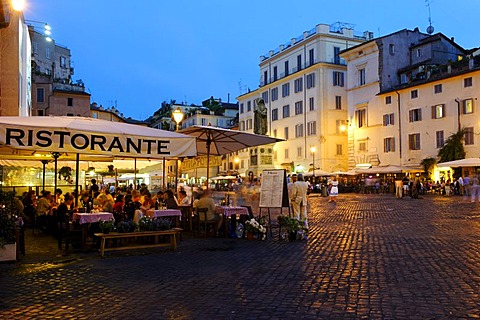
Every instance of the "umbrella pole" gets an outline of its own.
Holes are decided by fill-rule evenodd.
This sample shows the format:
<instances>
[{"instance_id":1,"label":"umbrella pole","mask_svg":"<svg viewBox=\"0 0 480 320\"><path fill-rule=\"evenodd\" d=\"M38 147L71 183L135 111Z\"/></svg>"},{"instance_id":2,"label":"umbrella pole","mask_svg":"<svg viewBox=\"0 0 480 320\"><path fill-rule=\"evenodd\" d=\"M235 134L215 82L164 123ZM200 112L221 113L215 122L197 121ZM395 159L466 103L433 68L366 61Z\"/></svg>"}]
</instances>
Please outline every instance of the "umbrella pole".
<instances>
[{"instance_id":1,"label":"umbrella pole","mask_svg":"<svg viewBox=\"0 0 480 320\"><path fill-rule=\"evenodd\" d=\"M166 159L167 158L163 157L163 180L162 178L163 191L167 190L166 189Z\"/></svg>"},{"instance_id":2,"label":"umbrella pole","mask_svg":"<svg viewBox=\"0 0 480 320\"><path fill-rule=\"evenodd\" d=\"M58 158L60 155L61 154L57 152L53 152L52 155L54 158L54 192L56 195L57 185L57 170ZM58 200L55 195L55 201L58 202Z\"/></svg>"},{"instance_id":3,"label":"umbrella pole","mask_svg":"<svg viewBox=\"0 0 480 320\"><path fill-rule=\"evenodd\" d=\"M46 170L46 164L50 161L46 160L43 160L41 161L43 165L43 178L42 187L42 191L45 190L45 186Z\"/></svg>"},{"instance_id":4,"label":"umbrella pole","mask_svg":"<svg viewBox=\"0 0 480 320\"><path fill-rule=\"evenodd\" d=\"M137 166L136 158L134 158L134 190L138 189L137 188L137 181L136 176L137 168L136 164Z\"/></svg>"},{"instance_id":5,"label":"umbrella pole","mask_svg":"<svg viewBox=\"0 0 480 320\"><path fill-rule=\"evenodd\" d=\"M209 175L210 163L209 159L210 155L210 150L211 140L212 139L208 138L206 143L207 155L207 161L206 180L207 183L206 188L208 191L209 187Z\"/></svg>"},{"instance_id":6,"label":"umbrella pole","mask_svg":"<svg viewBox=\"0 0 480 320\"><path fill-rule=\"evenodd\" d=\"M80 159L80 155L78 152L76 155L76 176L75 193L75 200L74 198L75 207L78 207L79 188L79 173L80 167L79 163Z\"/></svg>"}]
</instances>

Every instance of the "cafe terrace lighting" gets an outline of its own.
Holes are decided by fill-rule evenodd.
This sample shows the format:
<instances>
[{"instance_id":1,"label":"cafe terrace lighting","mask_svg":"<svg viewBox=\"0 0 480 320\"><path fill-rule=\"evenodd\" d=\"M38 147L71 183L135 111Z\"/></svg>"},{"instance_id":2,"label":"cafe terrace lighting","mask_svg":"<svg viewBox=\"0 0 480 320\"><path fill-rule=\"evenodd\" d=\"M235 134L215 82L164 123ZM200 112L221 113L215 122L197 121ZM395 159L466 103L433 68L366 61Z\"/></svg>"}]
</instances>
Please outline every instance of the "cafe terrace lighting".
<instances>
[{"instance_id":1,"label":"cafe terrace lighting","mask_svg":"<svg viewBox=\"0 0 480 320\"><path fill-rule=\"evenodd\" d=\"M180 130L179 129L179 125L180 123L183 119L184 115L179 107L175 109L175 110L172 114L173 118L176 123L176 131Z\"/></svg>"}]
</instances>

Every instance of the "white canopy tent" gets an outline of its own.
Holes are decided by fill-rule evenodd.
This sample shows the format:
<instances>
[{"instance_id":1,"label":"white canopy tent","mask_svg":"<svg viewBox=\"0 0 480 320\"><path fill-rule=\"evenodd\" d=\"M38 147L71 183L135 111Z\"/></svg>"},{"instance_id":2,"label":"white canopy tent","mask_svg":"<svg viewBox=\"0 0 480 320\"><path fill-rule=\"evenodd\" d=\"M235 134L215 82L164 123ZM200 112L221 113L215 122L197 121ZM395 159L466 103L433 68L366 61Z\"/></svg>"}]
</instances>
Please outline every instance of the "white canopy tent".
<instances>
[{"instance_id":1,"label":"white canopy tent","mask_svg":"<svg viewBox=\"0 0 480 320\"><path fill-rule=\"evenodd\" d=\"M465 158L467 159L463 159L451 161L440 163L437 164L437 167L449 167L453 168L458 167L480 167L480 158Z\"/></svg>"}]
</instances>

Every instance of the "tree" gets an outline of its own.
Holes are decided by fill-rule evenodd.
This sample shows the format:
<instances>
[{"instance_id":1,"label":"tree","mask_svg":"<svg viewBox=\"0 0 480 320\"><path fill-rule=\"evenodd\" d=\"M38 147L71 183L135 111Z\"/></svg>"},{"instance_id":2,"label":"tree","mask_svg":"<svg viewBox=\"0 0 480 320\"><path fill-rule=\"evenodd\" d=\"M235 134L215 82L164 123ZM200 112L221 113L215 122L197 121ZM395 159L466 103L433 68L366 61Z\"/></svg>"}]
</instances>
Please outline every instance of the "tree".
<instances>
[{"instance_id":1,"label":"tree","mask_svg":"<svg viewBox=\"0 0 480 320\"><path fill-rule=\"evenodd\" d=\"M465 134L465 129L461 129L456 133L452 134L445 142L441 149L438 151L439 162L444 162L462 159L464 159L466 154L463 143Z\"/></svg>"},{"instance_id":2,"label":"tree","mask_svg":"<svg viewBox=\"0 0 480 320\"><path fill-rule=\"evenodd\" d=\"M420 164L422 165L427 176L427 178L430 178L432 171L433 170L429 170L437 163L437 160L434 158L426 158L422 160Z\"/></svg>"}]
</instances>

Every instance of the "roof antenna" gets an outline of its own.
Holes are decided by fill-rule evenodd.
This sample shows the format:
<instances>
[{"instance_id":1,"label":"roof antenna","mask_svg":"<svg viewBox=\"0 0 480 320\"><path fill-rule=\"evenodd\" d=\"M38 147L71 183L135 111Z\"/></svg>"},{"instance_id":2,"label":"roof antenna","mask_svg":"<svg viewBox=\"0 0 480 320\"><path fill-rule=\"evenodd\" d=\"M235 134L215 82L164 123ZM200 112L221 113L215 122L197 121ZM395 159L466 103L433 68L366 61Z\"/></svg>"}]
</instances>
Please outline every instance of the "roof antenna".
<instances>
[{"instance_id":1,"label":"roof antenna","mask_svg":"<svg viewBox=\"0 0 480 320\"><path fill-rule=\"evenodd\" d=\"M427 8L428 6L429 15L428 19L429 23L429 25L426 30L429 35L431 35L434 31L434 27L432 26L431 15L431 10L430 6L431 4L431 0L425 0L426 4Z\"/></svg>"}]
</instances>

